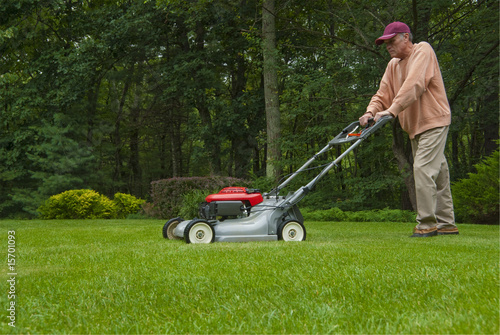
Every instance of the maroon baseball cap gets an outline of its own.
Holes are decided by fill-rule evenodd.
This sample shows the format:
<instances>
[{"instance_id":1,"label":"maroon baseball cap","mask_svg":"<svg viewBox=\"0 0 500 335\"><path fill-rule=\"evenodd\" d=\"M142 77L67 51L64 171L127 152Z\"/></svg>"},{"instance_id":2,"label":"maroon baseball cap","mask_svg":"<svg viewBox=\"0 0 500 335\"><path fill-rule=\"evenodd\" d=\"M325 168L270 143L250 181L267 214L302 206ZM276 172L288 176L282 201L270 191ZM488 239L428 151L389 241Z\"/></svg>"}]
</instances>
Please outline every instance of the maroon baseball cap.
<instances>
[{"instance_id":1,"label":"maroon baseball cap","mask_svg":"<svg viewBox=\"0 0 500 335\"><path fill-rule=\"evenodd\" d=\"M385 31L384 29L384 34L375 41L376 45L380 45L385 42L384 41L392 38L398 34L399 33L411 33L410 29L405 23L399 22L393 22L386 26Z\"/></svg>"}]
</instances>

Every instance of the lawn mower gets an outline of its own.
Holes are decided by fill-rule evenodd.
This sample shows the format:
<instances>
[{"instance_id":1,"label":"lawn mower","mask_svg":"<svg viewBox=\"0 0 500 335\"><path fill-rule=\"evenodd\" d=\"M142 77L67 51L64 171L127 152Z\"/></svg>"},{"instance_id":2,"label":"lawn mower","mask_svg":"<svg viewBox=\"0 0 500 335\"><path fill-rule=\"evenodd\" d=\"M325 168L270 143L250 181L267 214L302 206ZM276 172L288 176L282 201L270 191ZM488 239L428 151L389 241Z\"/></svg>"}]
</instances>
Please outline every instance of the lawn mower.
<instances>
[{"instance_id":1,"label":"lawn mower","mask_svg":"<svg viewBox=\"0 0 500 335\"><path fill-rule=\"evenodd\" d=\"M162 231L163 237L171 240L182 239L189 243L235 242L258 241L273 241L277 240L292 241L302 241L306 239L306 231L302 214L297 206L298 202L309 193L320 179L324 176L365 139L390 120L392 116L385 116L375 123L372 118L366 127L361 127L358 121L352 123L343 130L321 150L312 157L300 168L278 186L267 193L261 194L259 190L242 187L229 187L222 189L219 193L208 195L203 203L199 207L199 218L185 220L179 217L168 220L164 225ZM285 196L280 196L280 191L284 188L300 173L306 170L311 163L334 146L352 142L348 148L333 161L325 165L319 174L306 185Z\"/></svg>"}]
</instances>

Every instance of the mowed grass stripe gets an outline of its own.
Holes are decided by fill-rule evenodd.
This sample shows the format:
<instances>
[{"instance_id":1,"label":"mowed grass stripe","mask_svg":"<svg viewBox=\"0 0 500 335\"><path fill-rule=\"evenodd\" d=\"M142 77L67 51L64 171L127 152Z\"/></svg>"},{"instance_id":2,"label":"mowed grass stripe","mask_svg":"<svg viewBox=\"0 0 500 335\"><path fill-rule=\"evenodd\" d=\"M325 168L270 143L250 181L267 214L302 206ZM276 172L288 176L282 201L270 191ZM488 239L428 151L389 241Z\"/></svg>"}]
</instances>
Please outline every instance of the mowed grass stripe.
<instances>
[{"instance_id":1,"label":"mowed grass stripe","mask_svg":"<svg viewBox=\"0 0 500 335\"><path fill-rule=\"evenodd\" d=\"M201 333L205 334L350 333L470 333L493 334L499 332L499 226L460 225L461 236L441 236L425 239L409 239L412 225L400 223L306 223L308 241L297 243L272 242L218 243L207 245L192 245L163 239L161 235L162 221L121 220L59 221L0 221L6 243L8 230L16 230L17 280L17 320L15 330L2 318L2 333ZM2 306L8 306L7 293L0 297ZM8 271L6 262L0 269L5 278Z\"/></svg>"}]
</instances>

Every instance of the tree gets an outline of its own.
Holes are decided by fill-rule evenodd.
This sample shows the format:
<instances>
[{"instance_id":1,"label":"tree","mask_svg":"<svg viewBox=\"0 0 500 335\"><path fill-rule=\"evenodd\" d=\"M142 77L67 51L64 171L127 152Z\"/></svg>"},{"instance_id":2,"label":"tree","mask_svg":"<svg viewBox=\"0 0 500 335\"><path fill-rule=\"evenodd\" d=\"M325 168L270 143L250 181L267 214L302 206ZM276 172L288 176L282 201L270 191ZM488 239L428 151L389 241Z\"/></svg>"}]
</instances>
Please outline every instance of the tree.
<instances>
[{"instance_id":1,"label":"tree","mask_svg":"<svg viewBox=\"0 0 500 335\"><path fill-rule=\"evenodd\" d=\"M406 21L414 30L416 42L427 40L436 50L449 96L453 116L448 151L452 181L465 177L483 157L498 148L498 20L497 1L406 0L395 5L379 0L366 2L329 0L307 1L208 0L46 1L0 1L0 163L0 216L21 215L20 207L32 212L37 202L68 189L91 188L109 196L117 192L147 196L151 181L178 176L204 176L214 174L253 178L264 176L266 168L275 176L293 171L321 148L348 123L357 119L376 90L389 58L386 52L373 43L387 23L396 20ZM411 208L411 157L408 138L397 128L385 127L342 161L305 200L307 206L338 207L347 210L373 208ZM338 156L342 148L336 148L318 159L319 164ZM299 176L294 187L312 178L316 171L306 171Z\"/></svg>"},{"instance_id":2,"label":"tree","mask_svg":"<svg viewBox=\"0 0 500 335\"><path fill-rule=\"evenodd\" d=\"M280 119L278 81L277 75L278 57L276 46L275 0L264 0L262 7L262 29L263 51L263 68L264 90L267 126L267 166L266 173L268 177L275 179L279 176L279 172L278 163L281 158L280 141L280 134L281 132Z\"/></svg>"}]
</instances>

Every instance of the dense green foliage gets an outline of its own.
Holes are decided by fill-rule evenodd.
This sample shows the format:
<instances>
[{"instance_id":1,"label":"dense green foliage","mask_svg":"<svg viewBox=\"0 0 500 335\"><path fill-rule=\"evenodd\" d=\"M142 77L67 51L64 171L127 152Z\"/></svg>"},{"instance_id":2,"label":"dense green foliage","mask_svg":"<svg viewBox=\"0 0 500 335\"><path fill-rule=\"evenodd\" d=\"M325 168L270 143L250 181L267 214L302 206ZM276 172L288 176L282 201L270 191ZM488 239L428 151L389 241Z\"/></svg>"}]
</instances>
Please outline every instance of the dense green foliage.
<instances>
[{"instance_id":1,"label":"dense green foliage","mask_svg":"<svg viewBox=\"0 0 500 335\"><path fill-rule=\"evenodd\" d=\"M202 0L106 0L84 1L54 0L0 1L0 217L35 215L38 207L51 196L72 189L93 189L110 197L117 191L148 199L152 181L178 177L203 176L230 176L249 180L265 176L267 150L263 79L262 34L262 0ZM387 52L373 43L386 24L395 20L406 21L414 32L414 42L427 41L434 47L441 65L453 117L447 150L452 180L464 178L479 161L497 148L498 130L498 0L346 1L341 0L295 1L275 0L281 133L280 144L282 158L278 167L285 174L291 172L321 148L345 126L359 117L375 92L389 58ZM410 209L405 166L411 165L408 140L395 125L384 129L343 161L317 188L314 197L304 199L307 205L317 208L338 207L345 211L377 208ZM334 150L320 159L323 163L339 153ZM311 177L311 172L303 174L304 181Z\"/></svg>"},{"instance_id":2,"label":"dense green foliage","mask_svg":"<svg viewBox=\"0 0 500 335\"><path fill-rule=\"evenodd\" d=\"M302 210L302 213L306 222L313 222L317 221L322 222L415 222L415 218L416 214L410 211L406 211L394 209L386 209L366 211L357 211L353 212L347 211L343 211L337 207L325 210Z\"/></svg>"},{"instance_id":3,"label":"dense green foliage","mask_svg":"<svg viewBox=\"0 0 500 335\"><path fill-rule=\"evenodd\" d=\"M178 214L182 218L186 219L186 220L200 217L199 212L199 207L201 203L205 202L205 198L209 195L218 192L216 191L196 190L192 190L182 195L182 201L180 209Z\"/></svg>"},{"instance_id":4,"label":"dense green foliage","mask_svg":"<svg viewBox=\"0 0 500 335\"><path fill-rule=\"evenodd\" d=\"M142 199L139 199L132 195L121 193L116 193L113 198L114 203L116 211L116 218L125 218L131 214L136 214L140 212L142 208L142 206L146 201Z\"/></svg>"},{"instance_id":5,"label":"dense green foliage","mask_svg":"<svg viewBox=\"0 0 500 335\"><path fill-rule=\"evenodd\" d=\"M498 334L500 323L499 306L500 250L498 240L499 226L460 225L461 236L439 236L428 239L409 239L413 223L306 223L307 240L299 243L273 242L221 243L197 245L163 239L161 232L164 221L116 220L53 220L11 221L1 220L0 233L5 238L7 231L15 231L17 254L20 260L16 286L16 328L9 327L6 310L0 321L0 333L5 334L443 334ZM0 306L8 306L8 295L6 290L0 297ZM7 248L3 247L1 257L7 260Z\"/></svg>"},{"instance_id":6,"label":"dense green foliage","mask_svg":"<svg viewBox=\"0 0 500 335\"><path fill-rule=\"evenodd\" d=\"M493 155L487 158L482 162L475 165L477 173L469 173L469 177L461 180L453 184L454 205L455 203L457 217L466 222L470 222L484 224L500 224L499 219L500 206L499 199L499 192L500 188L499 179L500 173L499 164L500 158L498 150Z\"/></svg>"},{"instance_id":7,"label":"dense green foliage","mask_svg":"<svg viewBox=\"0 0 500 335\"><path fill-rule=\"evenodd\" d=\"M232 177L183 177L160 180L152 182L152 186L151 195L152 201L143 206L146 214L151 217L167 219L179 216L182 208L185 207L182 213L197 213L198 204L197 200L193 201L190 198L194 191L200 191L206 194L215 193L225 187L233 186L248 187L248 181ZM196 199L203 199L197 193Z\"/></svg>"},{"instance_id":8,"label":"dense green foliage","mask_svg":"<svg viewBox=\"0 0 500 335\"><path fill-rule=\"evenodd\" d=\"M144 201L131 195L119 193L115 194L113 201L105 196L93 190L81 189L83 190L70 190L50 197L38 210L42 219L98 219L125 218L130 214L135 214L139 212Z\"/></svg>"},{"instance_id":9,"label":"dense green foliage","mask_svg":"<svg viewBox=\"0 0 500 335\"><path fill-rule=\"evenodd\" d=\"M46 219L98 219L108 219L114 216L115 211L113 202L107 197L98 193L97 191L83 189L81 190L70 190L50 197L38 210L40 213L40 217Z\"/></svg>"}]
</instances>

